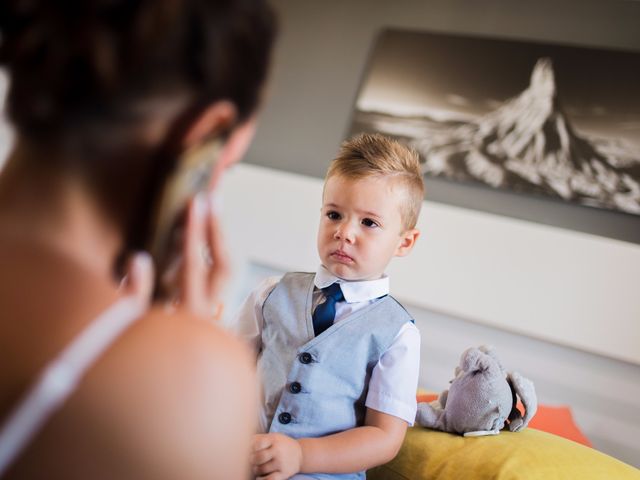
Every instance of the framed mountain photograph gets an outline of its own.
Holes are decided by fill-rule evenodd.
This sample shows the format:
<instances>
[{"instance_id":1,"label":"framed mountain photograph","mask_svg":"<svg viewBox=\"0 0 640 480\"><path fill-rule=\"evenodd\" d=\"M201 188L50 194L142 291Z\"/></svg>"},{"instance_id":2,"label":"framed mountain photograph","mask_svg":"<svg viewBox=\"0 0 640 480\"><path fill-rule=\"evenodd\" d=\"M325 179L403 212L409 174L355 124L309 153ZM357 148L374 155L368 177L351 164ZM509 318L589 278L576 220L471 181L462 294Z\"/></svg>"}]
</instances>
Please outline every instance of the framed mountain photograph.
<instances>
[{"instance_id":1,"label":"framed mountain photograph","mask_svg":"<svg viewBox=\"0 0 640 480\"><path fill-rule=\"evenodd\" d=\"M640 215L640 53L634 52L422 32L385 30L377 38L358 94L349 133L378 132L397 138L417 151L423 163L424 174L462 182L475 182L499 189L551 197L588 206Z\"/></svg>"}]
</instances>

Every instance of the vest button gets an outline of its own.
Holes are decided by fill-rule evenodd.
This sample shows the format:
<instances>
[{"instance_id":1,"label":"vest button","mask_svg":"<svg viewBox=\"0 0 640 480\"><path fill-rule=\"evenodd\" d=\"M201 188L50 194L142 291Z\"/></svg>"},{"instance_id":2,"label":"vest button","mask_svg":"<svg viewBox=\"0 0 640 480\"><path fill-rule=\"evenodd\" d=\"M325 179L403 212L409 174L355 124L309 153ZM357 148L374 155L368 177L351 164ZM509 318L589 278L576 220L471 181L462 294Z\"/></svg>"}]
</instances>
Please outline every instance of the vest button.
<instances>
[{"instance_id":1,"label":"vest button","mask_svg":"<svg viewBox=\"0 0 640 480\"><path fill-rule=\"evenodd\" d=\"M301 389L302 388L300 383L298 382L292 382L289 387L289 391L294 394L300 393Z\"/></svg>"},{"instance_id":2,"label":"vest button","mask_svg":"<svg viewBox=\"0 0 640 480\"><path fill-rule=\"evenodd\" d=\"M312 359L312 358L311 354L307 352L303 352L299 357L299 361L304 364L308 364L311 363Z\"/></svg>"},{"instance_id":3,"label":"vest button","mask_svg":"<svg viewBox=\"0 0 640 480\"><path fill-rule=\"evenodd\" d=\"M278 419L280 423L284 424L288 424L291 422L292 418L290 413L287 412L283 412L279 414Z\"/></svg>"}]
</instances>

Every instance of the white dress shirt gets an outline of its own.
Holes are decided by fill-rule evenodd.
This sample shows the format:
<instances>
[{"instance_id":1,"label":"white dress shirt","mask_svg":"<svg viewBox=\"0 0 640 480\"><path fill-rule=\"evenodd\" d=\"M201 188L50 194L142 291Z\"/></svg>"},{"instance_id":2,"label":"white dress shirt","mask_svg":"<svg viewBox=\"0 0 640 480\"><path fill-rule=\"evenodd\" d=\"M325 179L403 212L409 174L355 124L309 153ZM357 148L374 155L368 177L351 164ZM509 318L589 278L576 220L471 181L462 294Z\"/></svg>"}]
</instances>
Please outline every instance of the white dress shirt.
<instances>
[{"instance_id":1,"label":"white dress shirt","mask_svg":"<svg viewBox=\"0 0 640 480\"><path fill-rule=\"evenodd\" d=\"M417 408L416 399L420 358L420 333L413 323L407 322L400 330L388 349L383 354L372 372L367 398L365 403L366 407L401 418L411 426L414 422ZM379 279L363 281L346 281L331 274L322 264L315 274L312 304L313 310L325 299L321 289L337 281L341 287L345 300L336 303L335 323L340 321L352 313L370 304L380 297L389 293L389 279L386 275ZM260 350L260 341L264 321L262 310L265 300L282 277L276 276L265 279L249 296L242 305L231 327L237 334L249 341L256 351Z\"/></svg>"}]
</instances>

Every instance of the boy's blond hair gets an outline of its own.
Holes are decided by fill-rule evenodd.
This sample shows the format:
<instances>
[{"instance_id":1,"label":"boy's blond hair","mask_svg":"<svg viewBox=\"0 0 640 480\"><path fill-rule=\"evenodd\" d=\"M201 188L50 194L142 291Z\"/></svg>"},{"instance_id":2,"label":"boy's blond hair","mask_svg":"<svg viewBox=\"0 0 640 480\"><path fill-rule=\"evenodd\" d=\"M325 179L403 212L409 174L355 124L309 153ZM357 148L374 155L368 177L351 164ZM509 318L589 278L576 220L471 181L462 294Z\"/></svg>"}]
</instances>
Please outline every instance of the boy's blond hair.
<instances>
[{"instance_id":1,"label":"boy's blond hair","mask_svg":"<svg viewBox=\"0 0 640 480\"><path fill-rule=\"evenodd\" d=\"M330 164L325 180L337 175L349 179L355 180L367 177L395 177L406 193L406 201L402 202L400 211L404 229L410 229L415 228L424 196L424 186L418 154L414 151L394 140L379 134L373 134L363 133L343 142L337 156Z\"/></svg>"}]
</instances>

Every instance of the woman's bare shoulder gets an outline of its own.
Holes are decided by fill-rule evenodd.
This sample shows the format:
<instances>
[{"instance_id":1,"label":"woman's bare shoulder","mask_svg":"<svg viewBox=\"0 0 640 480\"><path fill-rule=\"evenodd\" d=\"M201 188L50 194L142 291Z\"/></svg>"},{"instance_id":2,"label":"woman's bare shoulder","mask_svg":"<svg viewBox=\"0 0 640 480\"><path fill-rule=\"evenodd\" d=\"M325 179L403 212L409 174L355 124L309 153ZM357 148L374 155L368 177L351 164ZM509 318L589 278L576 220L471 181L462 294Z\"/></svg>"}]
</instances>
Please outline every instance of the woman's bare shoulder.
<instances>
[{"instance_id":1,"label":"woman's bare shoulder","mask_svg":"<svg viewBox=\"0 0 640 480\"><path fill-rule=\"evenodd\" d=\"M230 363L245 366L252 363L250 354L241 341L232 334L213 322L180 310L168 312L161 307L154 307L145 313L140 319L136 321L117 343L111 353L126 356L132 355L138 358L143 351L150 355L159 354L161 358L156 358L155 362L182 364L191 368L203 369L202 374L211 373L212 368L217 371L220 365L225 364L227 372Z\"/></svg>"},{"instance_id":2,"label":"woman's bare shoulder","mask_svg":"<svg viewBox=\"0 0 640 480\"><path fill-rule=\"evenodd\" d=\"M93 412L87 420L100 447L93 453L108 452L115 457L110 459L117 464L126 459L137 472L132 475L140 477L142 472L151 472L149 478L246 478L249 441L255 426L257 400L254 364L248 351L239 341L219 327L185 313L168 314L160 309L153 309L134 324L99 362L85 380L74 401L78 402L76 412Z\"/></svg>"}]
</instances>

